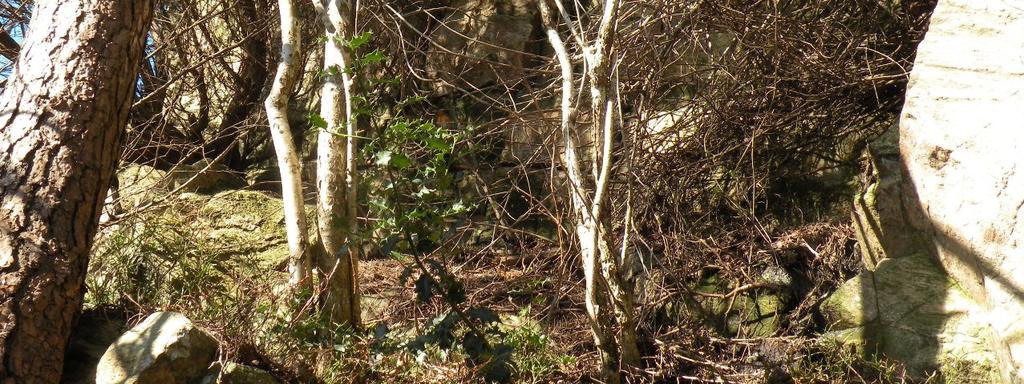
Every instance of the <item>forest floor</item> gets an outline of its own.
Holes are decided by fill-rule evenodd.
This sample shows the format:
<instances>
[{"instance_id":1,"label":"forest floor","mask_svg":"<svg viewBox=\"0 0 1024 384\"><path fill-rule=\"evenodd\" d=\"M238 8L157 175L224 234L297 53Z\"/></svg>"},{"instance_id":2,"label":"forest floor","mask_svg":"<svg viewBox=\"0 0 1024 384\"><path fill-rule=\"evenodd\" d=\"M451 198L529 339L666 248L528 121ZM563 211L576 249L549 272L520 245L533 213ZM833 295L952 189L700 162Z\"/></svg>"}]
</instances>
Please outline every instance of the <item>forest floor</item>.
<instances>
[{"instance_id":1,"label":"forest floor","mask_svg":"<svg viewBox=\"0 0 1024 384\"><path fill-rule=\"evenodd\" d=\"M585 375L598 361L583 302L583 277L561 259L557 250L538 248L521 254L512 254L499 250L485 249L448 260L451 271L464 286L467 297L461 308L487 308L503 316L525 316L522 320L535 322L550 341L547 353L573 357L559 367L557 377L547 377L546 380L560 380L576 381ZM421 325L450 311L450 305L438 298L424 302L417 300L412 281L402 281L407 265L393 258L374 258L360 262L360 281L363 297L364 321L369 329L381 323L391 327L406 325Z\"/></svg>"}]
</instances>

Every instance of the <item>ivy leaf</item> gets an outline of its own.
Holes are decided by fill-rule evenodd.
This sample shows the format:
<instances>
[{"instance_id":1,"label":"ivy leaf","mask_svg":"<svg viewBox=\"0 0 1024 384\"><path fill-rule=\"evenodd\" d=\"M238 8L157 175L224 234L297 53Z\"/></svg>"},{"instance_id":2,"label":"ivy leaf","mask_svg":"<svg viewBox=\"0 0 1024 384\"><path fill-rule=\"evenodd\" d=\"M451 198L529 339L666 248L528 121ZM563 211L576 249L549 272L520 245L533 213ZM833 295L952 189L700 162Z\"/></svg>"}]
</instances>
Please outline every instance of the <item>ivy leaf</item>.
<instances>
[{"instance_id":1,"label":"ivy leaf","mask_svg":"<svg viewBox=\"0 0 1024 384\"><path fill-rule=\"evenodd\" d=\"M465 312L468 317L474 318L482 322L482 323L489 324L498 322L500 319L497 313L492 310L488 308L479 307L475 307L470 309Z\"/></svg>"},{"instance_id":2,"label":"ivy leaf","mask_svg":"<svg viewBox=\"0 0 1024 384\"><path fill-rule=\"evenodd\" d=\"M400 275L400 280L399 280L403 285L407 283L411 278L413 273L413 271L412 267L405 267ZM401 255L396 252L392 252L392 257L395 257L395 255Z\"/></svg>"},{"instance_id":3,"label":"ivy leaf","mask_svg":"<svg viewBox=\"0 0 1024 384\"><path fill-rule=\"evenodd\" d=\"M422 302L428 301L432 298L433 294L433 284L430 278L427 274L421 274L415 283L415 291L417 295L417 299Z\"/></svg>"},{"instance_id":4,"label":"ivy leaf","mask_svg":"<svg viewBox=\"0 0 1024 384\"><path fill-rule=\"evenodd\" d=\"M384 340L387 336L390 330L386 324L380 323L374 329L374 340L379 341Z\"/></svg>"},{"instance_id":5,"label":"ivy leaf","mask_svg":"<svg viewBox=\"0 0 1024 384\"><path fill-rule=\"evenodd\" d=\"M395 246L399 240L399 236L392 235L385 238L380 246L381 250L381 253L390 255Z\"/></svg>"},{"instance_id":6,"label":"ivy leaf","mask_svg":"<svg viewBox=\"0 0 1024 384\"><path fill-rule=\"evenodd\" d=\"M376 158L375 164L379 166L386 166L390 164L393 154L390 150L382 150L375 153L374 157Z\"/></svg>"},{"instance_id":7,"label":"ivy leaf","mask_svg":"<svg viewBox=\"0 0 1024 384\"><path fill-rule=\"evenodd\" d=\"M467 298L464 286L457 280L449 276L445 276L443 279L443 283L445 287L445 298L449 303L456 304L460 304L466 301Z\"/></svg>"},{"instance_id":8,"label":"ivy leaf","mask_svg":"<svg viewBox=\"0 0 1024 384\"><path fill-rule=\"evenodd\" d=\"M309 113L308 119L311 125L317 128L322 129L327 129L328 125L327 121L319 115L315 113Z\"/></svg>"},{"instance_id":9,"label":"ivy leaf","mask_svg":"<svg viewBox=\"0 0 1024 384\"><path fill-rule=\"evenodd\" d=\"M487 382L500 383L506 383L511 382L513 370L512 355L513 349L509 346L504 344L500 344L493 349L493 357L483 368L484 378Z\"/></svg>"},{"instance_id":10,"label":"ivy leaf","mask_svg":"<svg viewBox=\"0 0 1024 384\"><path fill-rule=\"evenodd\" d=\"M444 153L450 152L451 148L449 144L444 140L434 137L429 137L424 140L427 147L433 150Z\"/></svg>"},{"instance_id":11,"label":"ivy leaf","mask_svg":"<svg viewBox=\"0 0 1024 384\"><path fill-rule=\"evenodd\" d=\"M356 50L370 42L373 33L368 31L356 36L349 40L348 45L352 50Z\"/></svg>"},{"instance_id":12,"label":"ivy leaf","mask_svg":"<svg viewBox=\"0 0 1024 384\"><path fill-rule=\"evenodd\" d=\"M412 160L406 156L400 153L393 153L390 159L390 165L398 169L406 169L412 166Z\"/></svg>"},{"instance_id":13,"label":"ivy leaf","mask_svg":"<svg viewBox=\"0 0 1024 384\"><path fill-rule=\"evenodd\" d=\"M420 190L414 193L414 196L418 198L422 198L436 191L425 186L421 186Z\"/></svg>"},{"instance_id":14,"label":"ivy leaf","mask_svg":"<svg viewBox=\"0 0 1024 384\"><path fill-rule=\"evenodd\" d=\"M464 350L469 357L468 363L470 363L471 367L481 361L484 354L487 349L485 341L473 332L469 332L464 335L462 342L462 346Z\"/></svg>"},{"instance_id":15,"label":"ivy leaf","mask_svg":"<svg viewBox=\"0 0 1024 384\"><path fill-rule=\"evenodd\" d=\"M386 60L386 56L379 50L374 50L360 58L361 65L366 66L383 62Z\"/></svg>"}]
</instances>

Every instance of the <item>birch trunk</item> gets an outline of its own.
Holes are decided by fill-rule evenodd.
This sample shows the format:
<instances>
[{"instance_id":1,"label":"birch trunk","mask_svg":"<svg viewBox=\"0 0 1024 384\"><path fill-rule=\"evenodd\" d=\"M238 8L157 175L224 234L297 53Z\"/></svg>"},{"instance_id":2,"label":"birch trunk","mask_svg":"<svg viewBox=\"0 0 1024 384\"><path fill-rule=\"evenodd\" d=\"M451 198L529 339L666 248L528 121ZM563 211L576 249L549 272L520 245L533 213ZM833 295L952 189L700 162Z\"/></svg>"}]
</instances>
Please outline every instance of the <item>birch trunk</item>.
<instances>
[{"instance_id":1,"label":"birch trunk","mask_svg":"<svg viewBox=\"0 0 1024 384\"><path fill-rule=\"evenodd\" d=\"M590 83L592 115L594 120L591 133L601 147L600 152L595 151L591 159L590 181L584 172L575 136L577 132L575 83L573 79L572 61L565 44L556 28L558 22L546 0L540 0L540 7L548 39L554 50L561 70L561 133L563 137L563 161L566 169L576 233L580 248L585 280L585 302L596 345L601 352L603 374L609 382L617 383L622 380L621 372L640 364L640 356L637 346L634 294L622 278L622 261L612 254L608 236L610 221L605 214L608 210L607 194L612 165L612 151L615 132L615 101L608 97L612 77L607 58L610 54L619 4L616 0L606 1L597 39L590 47L584 44L582 32L574 29L560 1L554 0L565 23L570 26L573 36L583 50ZM615 321L609 321L607 306L615 315ZM619 335L613 331L618 325Z\"/></svg>"},{"instance_id":2,"label":"birch trunk","mask_svg":"<svg viewBox=\"0 0 1024 384\"><path fill-rule=\"evenodd\" d=\"M328 291L323 303L335 321L358 327L361 323L360 314L358 275L359 245L356 236L358 232L356 191L358 182L356 165L357 143L357 120L353 114L352 95L353 80L345 68L352 62L346 42L351 38L352 4L341 0L330 0L316 4L321 14L327 34L324 56L324 70L326 74L321 96L321 114L329 127L318 135L318 226L321 246L318 266Z\"/></svg>"},{"instance_id":3,"label":"birch trunk","mask_svg":"<svg viewBox=\"0 0 1024 384\"><path fill-rule=\"evenodd\" d=\"M75 318L81 309L88 256L107 191L120 152L121 138L125 128L154 3L150 0L66 0L37 2L23 48L0 100L0 383L58 383L66 344Z\"/></svg>"},{"instance_id":4,"label":"birch trunk","mask_svg":"<svg viewBox=\"0 0 1024 384\"><path fill-rule=\"evenodd\" d=\"M614 47L612 43L616 33L620 0L605 0L598 36L591 49L586 52L591 86L591 102L594 136L600 138L594 143L600 143L601 151L597 161L592 164L596 176L594 198L591 204L590 212L596 225L595 237L603 276L608 286L614 305L615 314L620 328L618 341L622 367L638 367L640 363L640 356L637 344L635 310L635 297L632 287L623 279L624 261L613 255L607 236L611 225L608 215L609 207L606 197L612 169L614 138L619 128L616 124L617 118L617 98L610 97L615 86L613 69L609 61ZM627 247L628 243L623 242L623 248Z\"/></svg>"},{"instance_id":5,"label":"birch trunk","mask_svg":"<svg viewBox=\"0 0 1024 384\"><path fill-rule=\"evenodd\" d=\"M293 0L279 0L282 45L274 83L264 103L277 159L280 175L289 253L289 284L295 291L307 286L310 282L309 273L311 267L308 255L308 230L304 207L300 163L293 139L287 113L291 91L302 69L297 60L301 51L301 31Z\"/></svg>"}]
</instances>

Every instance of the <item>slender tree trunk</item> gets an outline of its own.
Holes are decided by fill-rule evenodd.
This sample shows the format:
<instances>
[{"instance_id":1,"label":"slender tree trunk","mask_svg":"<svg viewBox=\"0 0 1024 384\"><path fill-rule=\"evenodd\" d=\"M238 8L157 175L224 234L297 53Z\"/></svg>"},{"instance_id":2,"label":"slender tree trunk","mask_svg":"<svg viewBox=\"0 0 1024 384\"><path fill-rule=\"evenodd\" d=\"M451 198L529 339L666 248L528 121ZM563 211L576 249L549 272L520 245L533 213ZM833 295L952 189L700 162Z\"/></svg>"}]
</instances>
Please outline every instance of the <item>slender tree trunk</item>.
<instances>
[{"instance_id":1,"label":"slender tree trunk","mask_svg":"<svg viewBox=\"0 0 1024 384\"><path fill-rule=\"evenodd\" d=\"M607 195L612 166L612 150L615 133L615 100L608 97L612 77L608 62L619 4L617 0L606 0L597 39L589 46L585 45L581 32L574 29L560 0L553 0L577 43L583 48L591 86L591 115L594 121L591 132L601 147L593 152L589 177L584 173L575 136L578 129L573 64L565 44L557 30L557 16L547 0L540 0L540 7L548 39L554 50L561 70L561 133L563 137L563 158L569 183L569 192L585 277L585 302L596 345L602 354L602 371L608 382L616 383L622 380L621 371L640 364L640 357L636 338L635 300L632 290L622 278L622 260L613 255L608 237L610 221L606 213L609 209ZM614 322L606 315L610 310L615 314ZM614 331L617 324L618 336Z\"/></svg>"},{"instance_id":2,"label":"slender tree trunk","mask_svg":"<svg viewBox=\"0 0 1024 384\"><path fill-rule=\"evenodd\" d=\"M352 61L347 45L352 25L353 5L347 1L337 0L329 0L316 4L325 24L327 35L324 56L325 81L321 95L321 115L329 126L318 135L318 226L321 246L319 268L327 287L327 295L323 303L335 321L358 327L361 322L358 277L358 261L361 247L356 236L358 232L356 191L358 182L356 164L358 126L353 111L353 79L346 69Z\"/></svg>"},{"instance_id":3,"label":"slender tree trunk","mask_svg":"<svg viewBox=\"0 0 1024 384\"><path fill-rule=\"evenodd\" d=\"M275 79L271 90L264 103L279 167L289 252L289 283L293 290L301 289L310 283L309 273L311 266L308 256L308 233L304 207L302 182L299 157L295 147L287 114L291 91L303 68L297 60L301 55L301 31L293 0L279 0L282 45Z\"/></svg>"},{"instance_id":4,"label":"slender tree trunk","mask_svg":"<svg viewBox=\"0 0 1024 384\"><path fill-rule=\"evenodd\" d=\"M624 261L614 255L609 244L608 234L611 225L608 213L610 209L607 194L612 170L614 137L619 128L616 123L618 115L617 99L611 97L615 77L609 59L612 55L614 39L617 27L618 12L621 5L621 0L605 0L597 38L585 56L587 60L591 86L591 104L593 120L593 132L601 146L600 154L592 165L595 176L594 197L591 203L590 211L596 226L596 239L603 277L607 283L614 306L615 314L620 327L618 340L621 363L623 367L638 367L640 363L640 356L637 343L635 311L635 296L632 287L623 279ZM628 243L624 243L623 247L628 247Z\"/></svg>"},{"instance_id":5,"label":"slender tree trunk","mask_svg":"<svg viewBox=\"0 0 1024 384\"><path fill-rule=\"evenodd\" d=\"M614 336L601 321L602 301L598 296L599 273L596 261L596 231L588 215L578 209L586 206L581 169L578 156L578 146L575 139L575 118L576 114L572 63L565 44L556 29L556 22L546 1L540 0L540 6L544 19L548 39L554 50L561 70L561 98L560 129L563 140L563 151L562 156L570 186L569 192L574 214L577 238L579 242L583 264L585 283L585 305L597 348L601 353L603 371L609 371L617 365L617 349L614 344Z\"/></svg>"},{"instance_id":6,"label":"slender tree trunk","mask_svg":"<svg viewBox=\"0 0 1024 384\"><path fill-rule=\"evenodd\" d=\"M76 315L81 308L88 254L118 155L121 136L126 124L145 36L152 14L152 0L64 0L38 2L19 58L0 101L0 201L0 383L57 383L60 377L66 343Z\"/></svg>"}]
</instances>

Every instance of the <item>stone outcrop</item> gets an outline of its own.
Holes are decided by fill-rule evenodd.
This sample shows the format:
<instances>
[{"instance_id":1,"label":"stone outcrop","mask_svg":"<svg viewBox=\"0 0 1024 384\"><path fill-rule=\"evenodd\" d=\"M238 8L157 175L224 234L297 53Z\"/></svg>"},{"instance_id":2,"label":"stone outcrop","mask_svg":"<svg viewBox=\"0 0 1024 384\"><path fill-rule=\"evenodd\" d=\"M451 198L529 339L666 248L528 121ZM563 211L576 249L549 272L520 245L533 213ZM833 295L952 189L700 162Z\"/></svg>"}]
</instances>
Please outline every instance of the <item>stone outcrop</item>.
<instances>
[{"instance_id":1,"label":"stone outcrop","mask_svg":"<svg viewBox=\"0 0 1024 384\"><path fill-rule=\"evenodd\" d=\"M267 267L277 266L287 260L287 246L285 230L283 224L283 202L279 199L256 191L228 191L212 196L185 194L179 197L176 203L181 205L177 208L166 213L183 212L190 212L190 221L186 224L209 244L213 255L221 259L226 259L241 255L253 257Z\"/></svg>"},{"instance_id":2,"label":"stone outcrop","mask_svg":"<svg viewBox=\"0 0 1024 384\"><path fill-rule=\"evenodd\" d=\"M860 331L866 343L921 370L931 365L947 374L963 367L948 362L952 360L968 361L996 375L978 381L1024 382L1024 249L1024 157L1021 150L1024 139L1024 119L1019 118L1024 99L1024 67L1024 8L1009 2L939 1L924 41L920 43L899 126L899 157L893 157L891 146L871 162L877 173L858 202L855 219L868 272L845 284L824 307L837 328L846 327L848 336Z\"/></svg>"},{"instance_id":3,"label":"stone outcrop","mask_svg":"<svg viewBox=\"0 0 1024 384\"><path fill-rule=\"evenodd\" d=\"M184 193L166 200L160 205L134 216L133 226L112 227L99 235L93 254L93 258L102 258L109 247L121 247L114 250L120 253L148 253L153 256L165 258L180 257L164 243L195 243L204 245L202 250L219 262L241 257L258 262L263 269L273 269L283 265L287 258L287 246L285 230L283 224L283 207L281 199L256 191L237 190L222 192L212 196L192 193ZM127 236L126 246L117 241ZM312 214L312 207L307 207L307 214Z\"/></svg>"},{"instance_id":4,"label":"stone outcrop","mask_svg":"<svg viewBox=\"0 0 1024 384\"><path fill-rule=\"evenodd\" d=\"M116 202L120 207L115 211L131 210L132 208L163 197L172 191L211 194L221 191L243 188L248 183L240 176L235 174L222 165L216 164L211 164L204 160L191 165L182 164L174 168L169 172L143 165L131 164L122 167L118 170L117 177L119 186L116 192Z\"/></svg>"},{"instance_id":5,"label":"stone outcrop","mask_svg":"<svg viewBox=\"0 0 1024 384\"><path fill-rule=\"evenodd\" d=\"M141 323L122 335L106 351L100 361L96 370L96 384L167 384L188 383L202 378L207 372L217 352L218 344L209 334L193 325L188 319L179 313L167 312L159 312L151 315Z\"/></svg>"},{"instance_id":6,"label":"stone outcrop","mask_svg":"<svg viewBox=\"0 0 1024 384\"><path fill-rule=\"evenodd\" d=\"M194 325L184 315L172 312L158 312L149 316L141 323L122 334L124 320L116 317L110 318L99 312L87 312L76 326L67 350L67 357L63 371L62 384L226 384L280 384L278 380L268 372L252 367L232 362L215 362L218 344L209 334Z\"/></svg>"},{"instance_id":7,"label":"stone outcrop","mask_svg":"<svg viewBox=\"0 0 1024 384\"><path fill-rule=\"evenodd\" d=\"M960 286L988 309L977 314L991 324L997 340L993 348L999 353L1004 380L1024 382L1024 289L1024 183L1024 122L1021 118L1021 107L1024 103L1024 75L1024 9L1012 2L985 2L955 0L940 2L932 18L929 32L920 46L907 95L901 123L900 148L907 171L906 191L920 203L913 225L929 234L929 243L945 268Z\"/></svg>"},{"instance_id":8,"label":"stone outcrop","mask_svg":"<svg viewBox=\"0 0 1024 384\"><path fill-rule=\"evenodd\" d=\"M432 83L437 94L448 94L455 87L482 87L502 80L505 74L517 75L523 68L523 52L538 22L535 5L523 0L504 1L498 0L456 0L451 5L452 13L443 19L441 25L431 32L431 40L436 43L427 53L426 64L428 75L441 81Z\"/></svg>"},{"instance_id":9,"label":"stone outcrop","mask_svg":"<svg viewBox=\"0 0 1024 384\"><path fill-rule=\"evenodd\" d=\"M222 164L210 162L206 160L201 160L193 164L187 165L183 164L176 166L169 174L174 188L180 188L180 192L191 192L207 194L213 194L217 192L238 189L246 186L246 182L241 175L235 173Z\"/></svg>"},{"instance_id":10,"label":"stone outcrop","mask_svg":"<svg viewBox=\"0 0 1024 384\"><path fill-rule=\"evenodd\" d=\"M119 205L124 209L129 210L134 207L159 197L172 189L173 184L168 178L167 172L148 166L129 164L118 169L117 176L119 188L116 192Z\"/></svg>"},{"instance_id":11,"label":"stone outcrop","mask_svg":"<svg viewBox=\"0 0 1024 384\"><path fill-rule=\"evenodd\" d=\"M957 375L964 382L988 383L996 379L997 358L992 348L993 335L986 321L976 316L983 308L965 293L930 256L922 253L880 260L873 270L868 270L846 282L822 304L822 313L834 329L824 335L824 339L857 346L870 354L877 353L900 360L913 372L924 373L937 369L948 375Z\"/></svg>"}]
</instances>

